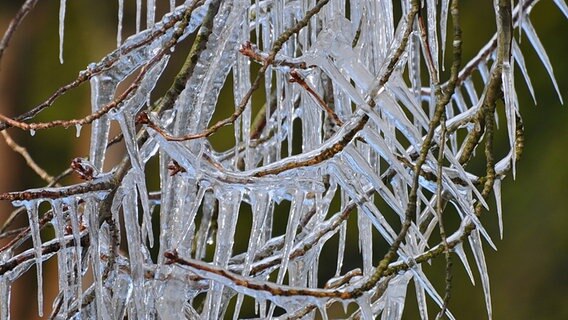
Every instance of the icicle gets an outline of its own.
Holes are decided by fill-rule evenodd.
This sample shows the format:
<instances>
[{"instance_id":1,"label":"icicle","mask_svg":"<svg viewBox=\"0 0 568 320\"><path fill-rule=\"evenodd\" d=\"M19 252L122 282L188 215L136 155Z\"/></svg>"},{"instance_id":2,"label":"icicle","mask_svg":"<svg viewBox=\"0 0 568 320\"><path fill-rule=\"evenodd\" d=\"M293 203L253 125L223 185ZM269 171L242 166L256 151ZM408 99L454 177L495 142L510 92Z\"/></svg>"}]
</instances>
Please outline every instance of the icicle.
<instances>
[{"instance_id":1,"label":"icicle","mask_svg":"<svg viewBox=\"0 0 568 320\"><path fill-rule=\"evenodd\" d=\"M466 103L462 93L460 89L458 88L457 88L453 96L454 101L455 101L459 111L462 113L466 112L469 108Z\"/></svg>"},{"instance_id":2,"label":"icicle","mask_svg":"<svg viewBox=\"0 0 568 320\"><path fill-rule=\"evenodd\" d=\"M136 33L139 33L141 29L141 25L142 5L142 0L136 0Z\"/></svg>"},{"instance_id":3,"label":"icicle","mask_svg":"<svg viewBox=\"0 0 568 320\"><path fill-rule=\"evenodd\" d=\"M463 85L465 88L467 92L470 99L472 105L477 105L479 101L473 82L471 78L467 78L464 82Z\"/></svg>"},{"instance_id":4,"label":"icicle","mask_svg":"<svg viewBox=\"0 0 568 320\"><path fill-rule=\"evenodd\" d=\"M347 223L343 222L340 228L339 235L339 241L338 248L337 261L336 268L335 277L338 277L341 273L341 269L342 269L345 251L346 243L347 227Z\"/></svg>"},{"instance_id":5,"label":"icicle","mask_svg":"<svg viewBox=\"0 0 568 320\"><path fill-rule=\"evenodd\" d=\"M480 62L478 66L478 69L480 74L482 78L483 83L488 83L489 79L489 71L486 62Z\"/></svg>"},{"instance_id":6,"label":"icicle","mask_svg":"<svg viewBox=\"0 0 568 320\"><path fill-rule=\"evenodd\" d=\"M113 293L112 299L109 307L112 311L113 317L110 319L123 319L125 315L128 304L126 303L131 302L131 298L133 289L132 280L129 275L119 272L121 273L117 273L115 280L114 280L112 289Z\"/></svg>"},{"instance_id":7,"label":"icicle","mask_svg":"<svg viewBox=\"0 0 568 320\"><path fill-rule=\"evenodd\" d=\"M422 320L427 320L428 318L428 312L426 300L426 296L424 287L420 285L416 279L417 278L414 278L415 286L416 297L420 316Z\"/></svg>"},{"instance_id":8,"label":"icicle","mask_svg":"<svg viewBox=\"0 0 568 320\"><path fill-rule=\"evenodd\" d=\"M212 196L212 192L208 192L204 195L202 213L203 213L200 224L198 233L196 234L197 241L194 258L202 260L205 256L206 250L207 245L212 244L213 235L211 231L213 216L216 212L216 199Z\"/></svg>"},{"instance_id":9,"label":"icicle","mask_svg":"<svg viewBox=\"0 0 568 320\"><path fill-rule=\"evenodd\" d=\"M37 300L38 306L38 313L39 317L43 317L43 292L42 257L42 242L40 234L39 216L38 207L40 202L34 201L30 201L28 202L24 202L23 204L26 208L28 215L29 226L33 244L35 255L35 262L37 274L37 286L38 296ZM16 206L19 206L18 202L13 204Z\"/></svg>"},{"instance_id":10,"label":"icicle","mask_svg":"<svg viewBox=\"0 0 568 320\"><path fill-rule=\"evenodd\" d=\"M145 293L144 288L144 266L145 262L142 252L144 245L140 236L140 228L138 222L138 208L136 192L132 192L137 184L135 174L131 172L124 177L122 187L125 191L122 201L122 206L128 246L130 267L133 285L133 292L132 292L136 318L141 317L146 314L146 310L144 300Z\"/></svg>"},{"instance_id":11,"label":"icicle","mask_svg":"<svg viewBox=\"0 0 568 320\"><path fill-rule=\"evenodd\" d=\"M381 319L386 320L400 320L402 317L402 312L404 308L406 293L409 281L412 277L412 273L405 273L396 277L395 277L389 281L387 289L383 296L385 301L385 306L382 315Z\"/></svg>"},{"instance_id":12,"label":"icicle","mask_svg":"<svg viewBox=\"0 0 568 320\"><path fill-rule=\"evenodd\" d=\"M232 254L233 248L236 224L238 219L240 204L242 195L238 191L229 190L217 195L220 199L218 218L218 231L214 256L213 264L225 269ZM221 306L223 285L214 282L207 296L207 307L205 311L206 318L211 319L219 319Z\"/></svg>"},{"instance_id":13,"label":"icicle","mask_svg":"<svg viewBox=\"0 0 568 320\"><path fill-rule=\"evenodd\" d=\"M450 0L442 0L440 18L440 26L441 38L442 60L442 71L444 71L446 42L447 26L448 15Z\"/></svg>"},{"instance_id":14,"label":"icicle","mask_svg":"<svg viewBox=\"0 0 568 320\"><path fill-rule=\"evenodd\" d=\"M357 216L358 231L359 241L359 249L362 254L363 260L363 274L366 275L370 274L374 271L373 264L373 255L372 246L373 242L372 237L372 225L370 219L359 209Z\"/></svg>"},{"instance_id":15,"label":"icicle","mask_svg":"<svg viewBox=\"0 0 568 320\"><path fill-rule=\"evenodd\" d=\"M35 136L36 131L34 129L30 129L29 132L32 137Z\"/></svg>"},{"instance_id":16,"label":"icicle","mask_svg":"<svg viewBox=\"0 0 568 320\"><path fill-rule=\"evenodd\" d=\"M155 0L147 0L147 5L146 9L147 17L146 26L147 28L151 28L154 24L156 11L156 7Z\"/></svg>"},{"instance_id":17,"label":"icicle","mask_svg":"<svg viewBox=\"0 0 568 320\"><path fill-rule=\"evenodd\" d=\"M525 13L524 2L526 0L518 0L517 8L519 9L517 10L518 16L518 21L516 26L519 30L519 43L521 43L522 34L522 30L523 22L525 18L526 12ZM514 2L511 4L514 5Z\"/></svg>"},{"instance_id":18,"label":"icicle","mask_svg":"<svg viewBox=\"0 0 568 320\"><path fill-rule=\"evenodd\" d=\"M191 245L193 240L193 235L195 228L195 218L197 214L199 208L203 200L205 193L208 189L204 186L201 186L198 191L196 197L192 200L188 210L184 215L179 217L177 223L180 225L174 230L174 234L180 231L185 233L179 238L177 245L176 242L177 238L176 235L171 235L174 240L174 248L182 249L187 247L188 249ZM189 197L184 197L184 201L182 206L179 208L187 208L187 201L190 201Z\"/></svg>"},{"instance_id":19,"label":"icicle","mask_svg":"<svg viewBox=\"0 0 568 320\"><path fill-rule=\"evenodd\" d=\"M408 64L410 65L408 70L413 92L415 98L417 103L420 103L420 97L422 84L421 79L421 72L420 60L421 56L420 45L420 39L416 29L410 36L410 43ZM414 24L414 28L417 29L417 24Z\"/></svg>"},{"instance_id":20,"label":"icicle","mask_svg":"<svg viewBox=\"0 0 568 320\"><path fill-rule=\"evenodd\" d=\"M101 266L102 268L101 259L101 246L99 234L99 208L96 202L92 199L88 199L85 205L85 212L88 222L90 249L95 286L95 299L97 319L110 319L104 301L104 295L102 273Z\"/></svg>"},{"instance_id":21,"label":"icicle","mask_svg":"<svg viewBox=\"0 0 568 320\"><path fill-rule=\"evenodd\" d=\"M0 320L10 320L10 307L11 287L11 283L6 275L2 275L0 278ZM4 263L11 258L11 250L4 250L0 255L0 264Z\"/></svg>"},{"instance_id":22,"label":"icicle","mask_svg":"<svg viewBox=\"0 0 568 320\"><path fill-rule=\"evenodd\" d=\"M137 144L135 131L134 116L127 110L117 116L121 129L133 169L134 179L140 198L143 210L143 231L142 236L145 240L147 236L151 248L153 246L153 240L154 240L152 227L150 207L145 179L144 166Z\"/></svg>"},{"instance_id":23,"label":"icicle","mask_svg":"<svg viewBox=\"0 0 568 320\"><path fill-rule=\"evenodd\" d=\"M520 48L514 39L512 41L512 53L515 60L519 66L531 95L536 106L537 103L535 94L525 63L524 57Z\"/></svg>"},{"instance_id":24,"label":"icicle","mask_svg":"<svg viewBox=\"0 0 568 320\"><path fill-rule=\"evenodd\" d=\"M229 1L223 3L216 17L213 33L221 36L210 38L206 49L200 56L193 73L185 89L180 95L174 108L177 112L174 128L174 134L183 134L191 132L199 132L205 129L215 109L218 95L235 60L238 35L238 26L242 21L242 12L233 9L233 4ZM219 1L213 1L212 5L219 5ZM189 107L187 106L201 106L199 107Z\"/></svg>"},{"instance_id":25,"label":"icicle","mask_svg":"<svg viewBox=\"0 0 568 320\"><path fill-rule=\"evenodd\" d=\"M293 246L295 237L296 230L299 222L305 196L304 192L300 191L296 191L294 198L291 203L290 213L288 219L286 230L284 247L282 251L282 260L278 274L277 279L277 284L282 284L285 276L289 261L290 257L290 252Z\"/></svg>"},{"instance_id":26,"label":"icicle","mask_svg":"<svg viewBox=\"0 0 568 320\"><path fill-rule=\"evenodd\" d=\"M170 0L170 12L171 12L175 9L176 3L176 1L174 0Z\"/></svg>"},{"instance_id":27,"label":"icicle","mask_svg":"<svg viewBox=\"0 0 568 320\"><path fill-rule=\"evenodd\" d=\"M483 251L482 244L479 233L477 229L474 229L468 239L473 252L480 275L481 280L483 288L488 316L490 320L492 319L492 314L491 297L489 280L489 276L486 263L485 258Z\"/></svg>"},{"instance_id":28,"label":"icicle","mask_svg":"<svg viewBox=\"0 0 568 320\"><path fill-rule=\"evenodd\" d=\"M507 60L503 64L502 80L503 82L503 91L505 103L505 112L507 120L507 130L509 139L509 143L512 151L512 160L511 158L513 180L516 176L516 154L517 156L516 147L516 134L518 106L518 101L514 86L513 67Z\"/></svg>"},{"instance_id":29,"label":"icicle","mask_svg":"<svg viewBox=\"0 0 568 320\"><path fill-rule=\"evenodd\" d=\"M565 16L567 19L568 17L568 6L564 0L553 0L554 2L562 12Z\"/></svg>"},{"instance_id":30,"label":"icicle","mask_svg":"<svg viewBox=\"0 0 568 320\"><path fill-rule=\"evenodd\" d=\"M422 286L428 294L440 308L443 306L443 300L441 296L437 292L419 266L411 269L410 270L414 276L415 281L416 279L416 284ZM446 308L446 314L449 319L454 320L456 319L451 312Z\"/></svg>"},{"instance_id":31,"label":"icicle","mask_svg":"<svg viewBox=\"0 0 568 320\"><path fill-rule=\"evenodd\" d=\"M437 0L427 0L427 23L428 39L428 43L436 74L439 79L439 71L440 73L439 64L439 50L438 46L437 21L437 8L436 4Z\"/></svg>"},{"instance_id":32,"label":"icicle","mask_svg":"<svg viewBox=\"0 0 568 320\"><path fill-rule=\"evenodd\" d=\"M118 0L118 18L117 37L117 47L121 47L120 46L122 42L122 29L123 25L124 7L124 0Z\"/></svg>"},{"instance_id":33,"label":"icicle","mask_svg":"<svg viewBox=\"0 0 568 320\"><path fill-rule=\"evenodd\" d=\"M61 312L64 316L67 311L71 295L68 278L69 274L73 270L69 270L69 263L70 263L68 250L59 250L57 254L59 291L63 294L63 302L61 308ZM53 214L52 224L54 225L56 239L59 239L59 243L61 247L65 247L65 242L64 238L66 233L65 230L67 224L64 213L62 209L62 204L56 200L51 203Z\"/></svg>"},{"instance_id":34,"label":"icicle","mask_svg":"<svg viewBox=\"0 0 568 320\"><path fill-rule=\"evenodd\" d=\"M501 239L503 239L503 224L502 211L501 190L501 181L498 177L494 182L493 187L494 194L496 202L497 211L499 228L500 234Z\"/></svg>"},{"instance_id":35,"label":"icicle","mask_svg":"<svg viewBox=\"0 0 568 320\"><path fill-rule=\"evenodd\" d=\"M71 222L71 231L74 242L75 254L74 260L72 264L75 266L75 270L69 270L74 274L75 282L73 283L76 287L77 297L83 297L82 278L82 251L80 230L79 213L77 209L77 205L76 200L74 197L64 199L64 203L67 207L67 211ZM79 304L79 313L81 310L83 304Z\"/></svg>"},{"instance_id":36,"label":"icicle","mask_svg":"<svg viewBox=\"0 0 568 320\"><path fill-rule=\"evenodd\" d=\"M463 247L463 243L459 242L453 249L453 253L454 252L457 254L465 268L468 275L473 285L475 285L475 279L467 258L467 256L465 252Z\"/></svg>"},{"instance_id":37,"label":"icicle","mask_svg":"<svg viewBox=\"0 0 568 320\"><path fill-rule=\"evenodd\" d=\"M236 109L243 99L251 84L250 75L250 62L249 58L239 53L236 58L237 60L233 69L233 87L235 106ZM241 117L238 118L235 124L235 145L238 146L242 140L245 146L244 157L244 169L249 169L252 165L251 160L250 147L251 106L251 102L249 98ZM248 24L243 23L240 29L238 43L245 43L249 41L249 36L250 34ZM237 154L234 165L237 167L239 159L242 157ZM238 148L235 148L235 152L238 152Z\"/></svg>"},{"instance_id":38,"label":"icicle","mask_svg":"<svg viewBox=\"0 0 568 320\"><path fill-rule=\"evenodd\" d=\"M79 138L80 136L81 131L82 127L82 125L81 124L77 124L75 125L76 131L76 138Z\"/></svg>"},{"instance_id":39,"label":"icicle","mask_svg":"<svg viewBox=\"0 0 568 320\"><path fill-rule=\"evenodd\" d=\"M544 48L531 22L529 18L527 17L522 26L525 32L525 33L547 71L553 83L555 89L559 98L560 102L563 103L563 99L554 74L552 65Z\"/></svg>"},{"instance_id":40,"label":"icicle","mask_svg":"<svg viewBox=\"0 0 568 320\"><path fill-rule=\"evenodd\" d=\"M89 155L89 159L98 171L102 172L106 153L106 147L110 128L109 115L104 115L93 122L91 132L91 141ZM91 91L91 111L96 112L98 111L114 99L114 95L119 82L111 77L103 75L94 76L90 81Z\"/></svg>"},{"instance_id":41,"label":"icicle","mask_svg":"<svg viewBox=\"0 0 568 320\"><path fill-rule=\"evenodd\" d=\"M372 311L371 306L371 300L367 293L364 293L361 297L357 299L357 304L359 305L361 313L361 318L364 320L371 320L375 318Z\"/></svg>"},{"instance_id":42,"label":"icicle","mask_svg":"<svg viewBox=\"0 0 568 320\"><path fill-rule=\"evenodd\" d=\"M63 53L64 33L64 24L66 8L66 0L60 0L59 21L59 42L60 40L59 47L59 59L61 64L63 64L64 63L63 58Z\"/></svg>"},{"instance_id":43,"label":"icicle","mask_svg":"<svg viewBox=\"0 0 568 320\"><path fill-rule=\"evenodd\" d=\"M249 274L251 265L255 256L262 234L262 227L265 221L269 207L269 199L268 194L261 192L256 193L252 193L249 195L251 198L251 203L253 211L253 219L247 252L246 252L242 275L247 277ZM236 304L233 319L238 319L238 317L244 296L239 294Z\"/></svg>"}]
</instances>

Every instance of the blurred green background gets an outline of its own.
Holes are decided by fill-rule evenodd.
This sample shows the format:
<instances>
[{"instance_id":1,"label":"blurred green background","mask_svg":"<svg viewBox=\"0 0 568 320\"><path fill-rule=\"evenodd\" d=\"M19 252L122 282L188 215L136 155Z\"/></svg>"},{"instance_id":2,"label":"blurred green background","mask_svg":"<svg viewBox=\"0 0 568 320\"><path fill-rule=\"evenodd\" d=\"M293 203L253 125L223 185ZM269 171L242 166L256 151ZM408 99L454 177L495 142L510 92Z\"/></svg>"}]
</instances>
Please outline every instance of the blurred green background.
<instances>
[{"instance_id":1,"label":"blurred green background","mask_svg":"<svg viewBox=\"0 0 568 320\"><path fill-rule=\"evenodd\" d=\"M537 96L537 106L534 105L518 69L516 84L526 131L525 153L517 167L517 181L508 178L503 184L504 240L499 240L496 215L493 211L482 218L500 251L485 250L490 274L494 319L568 319L568 160L568 111L560 103L545 69L523 34L521 44ZM0 65L0 112L9 115L20 114L46 99L56 89L74 79L89 62L97 61L116 46L116 23L117 1L95 1L81 0L69 1L65 26L64 65L58 63L58 1L40 1L17 32ZM68 167L71 158L88 154L88 127L78 139L73 128L39 132L33 137L16 130L9 131L16 141L27 147L32 156L51 174L55 175ZM568 99L568 23L551 1L542 1L535 7L531 19L552 61L563 98ZM492 2L461 1L464 47L464 61L470 60L495 30ZM461 264L454 259L453 295L450 308L459 319L486 319L486 313L480 281L475 270L477 286L471 285ZM21 159L0 142L0 192L18 190L42 185L41 181L27 169ZM41 120L77 117L86 114L89 109L89 87L85 85L58 100L56 104L36 119ZM35 272L28 272L32 276L18 280L12 295L12 319L33 319L37 317L35 286ZM2 33L23 1L5 1L0 1L0 29ZM46 268L46 284L53 280L53 285L46 285L46 301L51 301L56 293L56 265L51 261ZM124 37L133 33L134 1L126 1ZM443 274L434 276L442 267L443 261L439 260L426 269L439 291L443 290ZM405 319L417 319L415 302L410 302ZM11 212L8 204L0 202L0 221ZM507 141L502 136L498 146L503 150L507 149ZM178 54L174 56L173 65L183 57ZM118 146L112 153L118 155L122 152ZM179 48L176 52L185 54L185 49ZM411 292L407 300L414 300ZM475 267L472 256L469 262Z\"/></svg>"}]
</instances>

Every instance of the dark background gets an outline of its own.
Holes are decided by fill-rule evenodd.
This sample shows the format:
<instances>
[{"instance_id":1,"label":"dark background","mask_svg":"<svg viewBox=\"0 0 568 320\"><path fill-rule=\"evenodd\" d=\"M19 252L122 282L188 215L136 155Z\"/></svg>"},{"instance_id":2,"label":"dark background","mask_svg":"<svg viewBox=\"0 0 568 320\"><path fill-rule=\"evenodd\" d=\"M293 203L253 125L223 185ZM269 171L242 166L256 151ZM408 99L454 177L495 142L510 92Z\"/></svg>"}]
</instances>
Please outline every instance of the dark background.
<instances>
[{"instance_id":1,"label":"dark background","mask_svg":"<svg viewBox=\"0 0 568 320\"><path fill-rule=\"evenodd\" d=\"M525 152L517 168L516 182L509 178L503 183L504 239L499 241L496 212L491 212L482 218L498 247L498 253L485 246L490 276L494 319L568 319L568 150L568 114L566 108L561 106L546 72L524 34L521 45L537 96L537 106L534 105L518 69L516 85L526 130ZM117 1L98 1L76 0L68 3L65 31L64 65L58 63L58 1L41 1L17 32L0 65L0 112L9 115L20 114L46 99L57 88L73 79L88 63L98 60L115 47ZM53 175L67 168L71 158L88 154L88 127L79 138L75 138L75 130L71 128L39 132L33 137L13 129L9 131L15 140L25 146L40 165ZM551 1L543 1L535 6L531 19L552 61L559 86L564 98L568 100L568 23ZM461 1L464 47L464 61L468 61L495 31L492 1ZM461 264L454 258L454 283L450 308L459 319L485 319L486 314L481 285L472 256L470 262L476 276L476 287L472 286ZM0 192L19 190L41 186L42 182L28 169L20 158L0 142ZM37 317L36 302L35 272L31 269L28 277L18 280L12 294L12 319L32 319ZM42 120L77 117L89 113L89 87L85 85L62 98L48 111L41 114L37 119ZM46 312L50 310L49 303L56 293L56 265L51 260L45 267ZM22 1L1 0L0 5L0 33L4 31ZM443 267L441 259L425 269L439 291L443 291L443 274L434 276ZM133 32L133 1L126 1L128 11L125 18L124 38ZM409 287L407 320L417 318L412 288ZM0 222L11 212L9 204L0 203ZM503 150L507 149L507 141L501 138L498 147ZM119 155L122 150L118 147L113 152Z\"/></svg>"}]
</instances>

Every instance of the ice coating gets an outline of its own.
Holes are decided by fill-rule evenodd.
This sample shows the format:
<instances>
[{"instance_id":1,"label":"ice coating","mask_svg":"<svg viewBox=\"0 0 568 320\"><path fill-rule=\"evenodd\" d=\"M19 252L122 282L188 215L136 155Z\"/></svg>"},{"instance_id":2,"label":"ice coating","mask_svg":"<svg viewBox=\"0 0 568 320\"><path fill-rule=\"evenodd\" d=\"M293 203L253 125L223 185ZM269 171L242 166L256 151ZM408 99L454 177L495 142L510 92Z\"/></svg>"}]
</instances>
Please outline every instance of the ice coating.
<instances>
[{"instance_id":1,"label":"ice coating","mask_svg":"<svg viewBox=\"0 0 568 320\"><path fill-rule=\"evenodd\" d=\"M476 215L480 208L496 212L501 237L503 233L502 182L510 169L515 175L521 112L514 84L514 60L535 98L522 50L513 38L510 59L503 59L501 79L506 112L494 134L509 137L509 153L495 161L496 180L491 187L496 205L480 194L487 177L475 175L464 153L483 158L482 146L469 151L463 138L484 129L474 121L488 94L485 88L496 70L495 37L461 70L455 93L444 108L447 130L431 123L438 99L437 88L424 65L431 67L443 91L448 88L445 77L452 56L445 51L453 37L447 33L450 0L425 0L426 39L416 21L407 19L412 1L403 1L401 11L392 1L332 0L286 40L277 40L322 1L257 0L253 2L232 0L184 1L183 5L170 0L168 14L156 16L168 3L137 0L135 4L136 32L122 43L124 0L118 0L117 49L83 71L91 86L91 112L95 113L117 101L115 108L92 123L89 160L98 173L72 186L28 189L25 201L13 203L27 208L33 247L18 254L27 259L0 276L3 318L7 318L10 284L32 266L36 264L41 306L42 261L57 256L59 296L54 303L59 318L173 318L181 314L194 319L242 318L249 298L253 298L257 318L271 318L280 307L288 316L305 312L307 317L334 318L330 306L336 302L358 305L352 316L367 319L402 319L409 285L413 283L420 317L427 320L429 308L442 308L443 300L423 263L443 247L435 232L446 219L460 219L460 228L448 231L449 250L458 256L473 283L473 274L462 241L469 241L479 271L488 313L491 318L489 279L481 238L495 248L485 221ZM514 24L521 27L557 87L550 62L529 19L533 2L526 9L514 9ZM400 245L386 264L386 274L368 292L350 297L359 284L369 280L382 256L376 252L400 241ZM170 90L159 82L172 80L163 71L179 62L169 54L187 49L198 53L188 58L189 73ZM116 126L122 135L116 140L125 150L119 165L106 157L110 126ZM210 136L173 142L166 135L199 134L235 111L240 114ZM39 215L49 218L57 239L41 243ZM252 99L247 98L258 68L267 68ZM188 6L198 3L184 31L178 30ZM330 260L335 277L322 283L323 268ZM63 46L65 0L60 1L60 38ZM234 143L221 151L213 134ZM169 47L177 34L192 45ZM427 132L432 131L432 146L421 155ZM123 87L134 86L132 92L117 102ZM2 252L0 262L15 261L10 252ZM92 274L92 282L83 289L83 276ZM51 203L46 213L37 208L42 201ZM442 222L436 213L438 200L442 201ZM557 0L556 5L566 14L566 2ZM422 157L421 176L415 177L416 167ZM174 98L163 106L164 92ZM437 154L444 145L440 171ZM58 246L58 251L46 252L47 245ZM254 52L243 54L250 41ZM141 75L137 83L130 82L135 74ZM402 222L409 228L400 236ZM278 48L274 61L266 60ZM480 131L482 145L487 131ZM231 316L226 306L235 305ZM322 258L330 250L331 260ZM78 136L83 126L75 126Z\"/></svg>"}]
</instances>

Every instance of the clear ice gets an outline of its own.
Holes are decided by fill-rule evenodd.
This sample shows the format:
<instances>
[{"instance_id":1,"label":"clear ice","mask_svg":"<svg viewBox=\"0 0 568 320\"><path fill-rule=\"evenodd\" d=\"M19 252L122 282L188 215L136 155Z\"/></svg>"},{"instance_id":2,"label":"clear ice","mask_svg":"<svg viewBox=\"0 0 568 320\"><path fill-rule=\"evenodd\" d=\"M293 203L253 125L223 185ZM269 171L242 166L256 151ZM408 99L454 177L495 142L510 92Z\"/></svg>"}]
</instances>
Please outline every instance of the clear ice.
<instances>
[{"instance_id":1,"label":"clear ice","mask_svg":"<svg viewBox=\"0 0 568 320\"><path fill-rule=\"evenodd\" d=\"M9 319L10 285L32 266L36 265L40 316L43 311L42 262L57 257L59 296L53 304L57 311L54 318L145 319L185 317L206 319L241 318L248 298L255 299L255 316L265 319L284 309L287 315L305 314L306 319L334 317L329 306L336 302L358 305L352 316L367 319L403 319L409 283L414 283L420 318L428 319L428 307L443 308L439 285L430 281L428 271L416 262L444 245L435 239L440 222L435 210L439 192L445 207L461 221L459 228L447 231L450 250L458 256L473 284L475 279L463 244L466 235L479 273L489 319L492 315L488 270L482 240L495 249L489 230L475 214L477 204L496 213L501 238L503 234L502 180L510 169L515 174L517 128L520 114L514 82L514 67L518 66L534 100L535 95L521 48L514 38L502 68L505 114L499 134L509 136L509 153L496 161L495 208L480 194L480 180L460 158L466 149L463 137L477 129L471 122L487 94L481 87L490 81L496 62L495 35L460 72L460 82L444 111L448 129L439 177L437 150L444 131L439 126L432 129L434 145L426 154L414 199L411 195L415 165L433 116L436 85L424 65L431 67L436 78L449 69L451 42L449 0L425 0L426 40L422 39L418 23L406 19L412 1L402 1L402 16L392 1L238 0L166 1L167 13L160 17L164 4L155 0L135 1L135 34L124 37L125 1L118 0L117 49L85 69L91 87L91 111L95 113L115 103L115 108L90 124L89 160L98 174L73 186L30 189L31 200L12 202L27 211L32 245L25 250L0 252L1 267L20 257L22 262L0 274L1 319ZM188 7L196 5L178 41L199 41L208 36L207 42L192 59L192 67L171 104L161 111L153 108L161 103L159 83L170 62L172 40ZM365 294L342 299L370 278L382 257L375 250L394 243L411 207L417 212L388 268L397 268ZM561 98L551 64L530 20L532 6L514 9L514 22L537 53ZM174 136L204 133L216 120L243 111L229 127L232 146L221 150L209 136L183 141L168 140L162 131ZM111 127L119 128L126 156L118 166L106 157ZM62 63L66 0L60 0L60 58ZM42 239L40 219L45 219L55 232L55 240ZM131 94L117 102L123 88L138 74L142 75ZM326 3L300 30L291 29L318 5ZM322 289L321 269L329 263L335 275ZM277 50L264 75L255 82L257 70ZM554 0L559 9L568 17L566 2ZM277 38L288 29L292 35L283 43ZM260 87L251 99L248 91L254 82ZM333 259L324 262L320 255L331 250ZM403 36L408 29L411 35L406 44ZM293 71L302 78L291 82ZM153 123L138 121L145 115ZM448 318L455 318L449 309L445 310ZM49 202L47 211L38 204ZM160 165L154 176L153 163ZM236 305L230 315L228 305Z\"/></svg>"}]
</instances>

